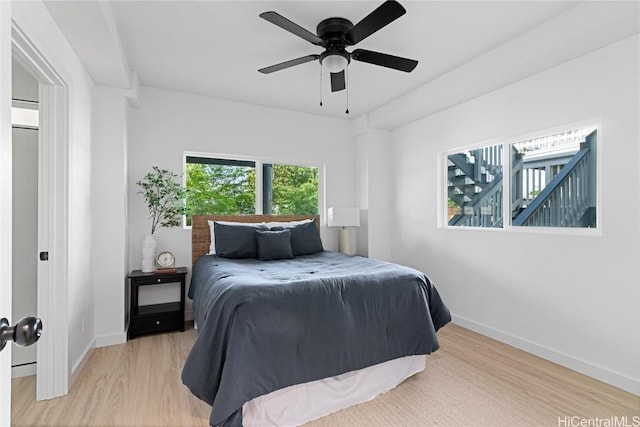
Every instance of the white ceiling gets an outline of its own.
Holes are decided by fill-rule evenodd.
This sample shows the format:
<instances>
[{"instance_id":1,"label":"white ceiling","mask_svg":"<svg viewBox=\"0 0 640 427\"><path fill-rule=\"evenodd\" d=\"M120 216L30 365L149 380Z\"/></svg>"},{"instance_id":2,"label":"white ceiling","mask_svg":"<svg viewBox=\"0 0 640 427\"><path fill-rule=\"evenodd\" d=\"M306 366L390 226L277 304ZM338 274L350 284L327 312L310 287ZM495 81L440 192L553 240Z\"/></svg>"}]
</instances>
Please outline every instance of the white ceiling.
<instances>
[{"instance_id":1,"label":"white ceiling","mask_svg":"<svg viewBox=\"0 0 640 427\"><path fill-rule=\"evenodd\" d=\"M259 68L313 53L319 54L323 50L258 17L261 12L273 10L314 33L317 22L332 16L344 17L356 23L378 6L382 1L117 1L104 2L84 1L52 1L45 4L97 84L120 86L128 77L125 68L135 72L141 85L343 118L346 104L346 91L331 93L326 72L322 95L324 106L320 108L320 67L316 61L267 75L257 72ZM420 65L410 74L355 61L349 66L348 89L350 117L372 112L424 87L529 33L560 16L571 14L583 2L543 1L401 1L407 11L405 15L360 43L356 47L417 59ZM615 35L591 45L595 47L637 31L637 17L625 31L610 29ZM555 62L569 59L586 49L567 42L565 55L556 55ZM544 63L545 45L536 50L518 52L523 58L537 54ZM577 29L565 24L552 30L569 34ZM637 12L637 1L619 15ZM549 37L546 41L568 39L564 37ZM585 22L575 22L575 26L585 26Z\"/></svg>"}]
</instances>

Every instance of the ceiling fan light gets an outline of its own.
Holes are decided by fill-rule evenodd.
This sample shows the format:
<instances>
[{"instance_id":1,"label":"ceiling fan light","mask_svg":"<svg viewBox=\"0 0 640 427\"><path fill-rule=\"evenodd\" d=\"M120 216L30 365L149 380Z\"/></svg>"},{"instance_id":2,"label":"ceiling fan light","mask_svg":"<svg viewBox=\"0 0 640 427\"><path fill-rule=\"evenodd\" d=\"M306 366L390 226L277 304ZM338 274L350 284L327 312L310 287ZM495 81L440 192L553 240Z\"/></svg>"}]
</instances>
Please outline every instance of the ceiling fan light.
<instances>
[{"instance_id":1,"label":"ceiling fan light","mask_svg":"<svg viewBox=\"0 0 640 427\"><path fill-rule=\"evenodd\" d=\"M341 55L337 54L332 54L334 55L329 55L323 58L322 62L322 66L328 71L332 73L338 73L342 71L347 67L348 63L347 58Z\"/></svg>"}]
</instances>

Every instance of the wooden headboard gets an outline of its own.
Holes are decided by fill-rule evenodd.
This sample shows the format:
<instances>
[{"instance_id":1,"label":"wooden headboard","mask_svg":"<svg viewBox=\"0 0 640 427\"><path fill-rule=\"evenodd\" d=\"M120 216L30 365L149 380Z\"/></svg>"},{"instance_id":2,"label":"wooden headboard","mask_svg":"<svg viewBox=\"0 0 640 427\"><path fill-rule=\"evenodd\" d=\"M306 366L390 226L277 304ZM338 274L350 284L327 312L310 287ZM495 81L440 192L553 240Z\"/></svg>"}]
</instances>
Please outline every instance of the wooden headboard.
<instances>
[{"instance_id":1,"label":"wooden headboard","mask_svg":"<svg viewBox=\"0 0 640 427\"><path fill-rule=\"evenodd\" d=\"M229 221L236 222L255 223L277 221L285 222L290 221L297 221L307 219L315 219L318 230L320 227L320 219L319 215L239 215L235 216L223 215L196 215L192 217L192 267L199 258L209 252L211 235L208 221Z\"/></svg>"}]
</instances>

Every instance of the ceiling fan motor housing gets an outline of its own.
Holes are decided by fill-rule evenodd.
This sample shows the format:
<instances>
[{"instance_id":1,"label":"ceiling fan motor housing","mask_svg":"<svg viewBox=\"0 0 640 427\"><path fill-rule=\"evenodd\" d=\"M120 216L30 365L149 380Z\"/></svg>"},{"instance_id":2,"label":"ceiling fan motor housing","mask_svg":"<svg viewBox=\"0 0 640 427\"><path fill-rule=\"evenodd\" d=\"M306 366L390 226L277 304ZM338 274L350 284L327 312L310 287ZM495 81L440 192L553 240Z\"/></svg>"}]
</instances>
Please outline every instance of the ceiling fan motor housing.
<instances>
[{"instance_id":1,"label":"ceiling fan motor housing","mask_svg":"<svg viewBox=\"0 0 640 427\"><path fill-rule=\"evenodd\" d=\"M343 35L353 27L353 23L345 18L337 17L333 17L324 20L319 23L316 30L318 36L323 40L322 45L326 50L320 55L319 59L321 64L325 57L333 55L339 55L345 57L348 64L351 59L350 55L345 49L346 44Z\"/></svg>"},{"instance_id":2,"label":"ceiling fan motor housing","mask_svg":"<svg viewBox=\"0 0 640 427\"><path fill-rule=\"evenodd\" d=\"M345 33L353 27L353 23L345 18L337 17L331 17L333 18L328 18L320 22L317 26L316 30L318 37L324 40L337 39L341 41L343 40L343 34Z\"/></svg>"}]
</instances>

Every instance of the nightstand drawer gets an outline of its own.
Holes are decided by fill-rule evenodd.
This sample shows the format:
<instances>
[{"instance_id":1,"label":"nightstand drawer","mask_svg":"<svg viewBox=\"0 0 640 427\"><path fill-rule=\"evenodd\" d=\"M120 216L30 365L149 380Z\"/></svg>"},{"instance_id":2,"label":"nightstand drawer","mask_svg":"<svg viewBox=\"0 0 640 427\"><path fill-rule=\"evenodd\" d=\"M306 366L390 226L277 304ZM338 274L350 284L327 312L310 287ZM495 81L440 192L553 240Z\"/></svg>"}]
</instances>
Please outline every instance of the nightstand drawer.
<instances>
[{"instance_id":1,"label":"nightstand drawer","mask_svg":"<svg viewBox=\"0 0 640 427\"><path fill-rule=\"evenodd\" d=\"M144 285L148 285L168 283L175 283L181 281L181 276L174 274L166 274L166 273L161 276L157 275L146 277L138 278L137 283L139 286Z\"/></svg>"},{"instance_id":2,"label":"nightstand drawer","mask_svg":"<svg viewBox=\"0 0 640 427\"><path fill-rule=\"evenodd\" d=\"M132 326L135 335L173 330L184 330L184 322L180 315L180 311L174 311L170 312L143 314L137 316L132 319L133 323Z\"/></svg>"}]
</instances>

